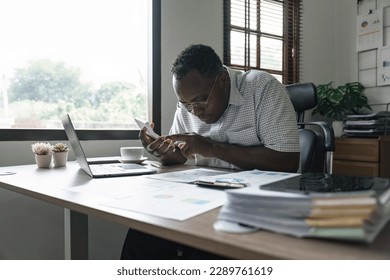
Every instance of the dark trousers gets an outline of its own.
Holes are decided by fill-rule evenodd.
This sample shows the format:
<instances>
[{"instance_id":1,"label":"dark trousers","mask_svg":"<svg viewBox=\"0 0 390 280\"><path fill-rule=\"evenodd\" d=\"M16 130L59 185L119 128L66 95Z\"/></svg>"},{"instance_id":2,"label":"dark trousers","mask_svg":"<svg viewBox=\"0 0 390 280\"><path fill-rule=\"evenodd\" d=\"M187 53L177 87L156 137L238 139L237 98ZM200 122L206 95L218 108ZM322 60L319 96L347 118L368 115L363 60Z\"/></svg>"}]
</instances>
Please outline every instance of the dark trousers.
<instances>
[{"instance_id":1,"label":"dark trousers","mask_svg":"<svg viewBox=\"0 0 390 280\"><path fill-rule=\"evenodd\" d=\"M147 234L130 228L128 232L122 249L121 260L161 260L180 259L191 260L189 259L198 260L212 260L225 259L227 258L210 253L187 246L183 245Z\"/></svg>"}]
</instances>

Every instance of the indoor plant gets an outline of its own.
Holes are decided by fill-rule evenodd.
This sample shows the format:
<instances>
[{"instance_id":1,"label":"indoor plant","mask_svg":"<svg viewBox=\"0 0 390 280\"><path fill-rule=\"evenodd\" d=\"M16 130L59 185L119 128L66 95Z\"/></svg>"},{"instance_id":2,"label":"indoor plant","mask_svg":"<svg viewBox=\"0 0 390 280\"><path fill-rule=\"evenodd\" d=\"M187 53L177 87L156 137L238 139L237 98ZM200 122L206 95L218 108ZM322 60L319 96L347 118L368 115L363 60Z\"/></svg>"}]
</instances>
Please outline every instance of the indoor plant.
<instances>
[{"instance_id":1,"label":"indoor plant","mask_svg":"<svg viewBox=\"0 0 390 280\"><path fill-rule=\"evenodd\" d=\"M66 165L66 164L68 156L68 152L70 149L63 143L56 143L55 145L51 146L51 148L53 152L53 163L55 167L67 166Z\"/></svg>"},{"instance_id":2,"label":"indoor plant","mask_svg":"<svg viewBox=\"0 0 390 280\"><path fill-rule=\"evenodd\" d=\"M313 115L319 114L332 120L332 125L335 131L335 136L340 136L337 132L336 126L341 126L342 130L342 122L347 115L367 113L371 108L368 104L368 100L365 94L363 85L358 82L353 82L342 85L335 88L332 85L333 81L329 83L316 86L317 92L317 105L312 112Z\"/></svg>"},{"instance_id":3,"label":"indoor plant","mask_svg":"<svg viewBox=\"0 0 390 280\"><path fill-rule=\"evenodd\" d=\"M50 167L52 158L52 146L48 143L38 142L31 145L32 150L35 154L35 159L36 163L39 168L43 168Z\"/></svg>"}]
</instances>

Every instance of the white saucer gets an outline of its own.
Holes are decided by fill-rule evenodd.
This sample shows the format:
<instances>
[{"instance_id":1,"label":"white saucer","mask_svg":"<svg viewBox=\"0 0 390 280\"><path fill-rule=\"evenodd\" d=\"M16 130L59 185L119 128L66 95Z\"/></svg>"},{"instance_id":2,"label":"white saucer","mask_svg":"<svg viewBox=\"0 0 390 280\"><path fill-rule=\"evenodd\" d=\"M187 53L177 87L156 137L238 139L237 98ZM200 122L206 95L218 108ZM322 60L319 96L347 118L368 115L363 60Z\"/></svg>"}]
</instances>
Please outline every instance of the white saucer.
<instances>
[{"instance_id":1,"label":"white saucer","mask_svg":"<svg viewBox=\"0 0 390 280\"><path fill-rule=\"evenodd\" d=\"M140 159L136 160L132 160L120 159L119 161L122 163L135 163L139 164L146 160L147 159L148 159L147 157L143 157Z\"/></svg>"}]
</instances>

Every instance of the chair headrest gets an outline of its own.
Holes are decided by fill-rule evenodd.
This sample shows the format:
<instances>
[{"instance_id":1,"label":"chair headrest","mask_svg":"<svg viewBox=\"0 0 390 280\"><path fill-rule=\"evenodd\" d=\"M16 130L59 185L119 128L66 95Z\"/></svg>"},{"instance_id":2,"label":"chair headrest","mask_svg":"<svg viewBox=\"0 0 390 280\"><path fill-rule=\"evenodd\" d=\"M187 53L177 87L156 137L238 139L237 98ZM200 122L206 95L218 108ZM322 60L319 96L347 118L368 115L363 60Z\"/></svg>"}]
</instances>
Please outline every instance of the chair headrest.
<instances>
[{"instance_id":1,"label":"chair headrest","mask_svg":"<svg viewBox=\"0 0 390 280\"><path fill-rule=\"evenodd\" d=\"M317 99L316 88L314 84L312 83L298 83L296 84L286 85L286 88L289 94L292 103L296 112L303 112L310 109L314 108L317 104Z\"/></svg>"}]
</instances>

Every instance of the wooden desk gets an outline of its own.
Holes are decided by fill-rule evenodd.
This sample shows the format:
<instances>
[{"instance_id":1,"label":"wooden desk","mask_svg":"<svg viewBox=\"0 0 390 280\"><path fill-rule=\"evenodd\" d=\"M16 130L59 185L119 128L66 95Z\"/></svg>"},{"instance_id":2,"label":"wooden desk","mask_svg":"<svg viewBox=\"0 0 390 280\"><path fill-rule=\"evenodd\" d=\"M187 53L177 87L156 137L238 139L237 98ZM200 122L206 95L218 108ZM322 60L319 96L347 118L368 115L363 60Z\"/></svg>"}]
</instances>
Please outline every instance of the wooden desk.
<instances>
[{"instance_id":1,"label":"wooden desk","mask_svg":"<svg viewBox=\"0 0 390 280\"><path fill-rule=\"evenodd\" d=\"M160 218L133 212L103 206L100 198L64 190L65 187L84 185L97 185L106 184L108 188L114 184L123 184L130 185L134 177L128 177L100 179L92 179L79 169L77 163L68 163L67 167L52 169L39 169L32 165L1 167L0 171L16 171L17 175L0 176L0 187L15 192L60 206L65 208L65 222L72 227L66 227L65 242L67 258L88 258L87 227L88 215L94 216L131 227L164 238L189 245L228 257L240 259L390 259L390 225L386 226L373 244L363 244L344 242L297 238L265 231L260 231L249 234L231 234L214 231L213 224L217 217L219 209L216 209L182 222ZM82 249L76 250L79 245Z\"/></svg>"},{"instance_id":2,"label":"wooden desk","mask_svg":"<svg viewBox=\"0 0 390 280\"><path fill-rule=\"evenodd\" d=\"M333 167L333 173L339 175L362 176L371 176L390 177L390 136L381 136L377 138L346 138L340 137L335 139L335 147Z\"/></svg>"}]
</instances>

